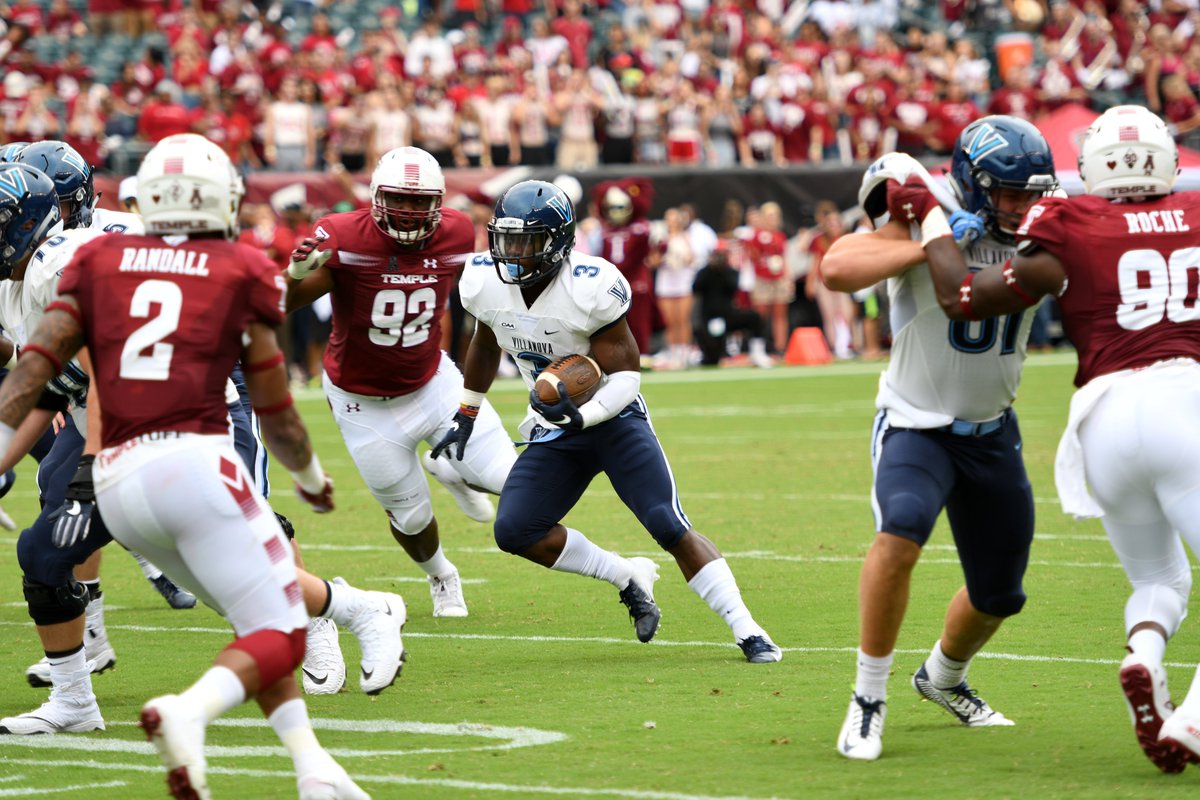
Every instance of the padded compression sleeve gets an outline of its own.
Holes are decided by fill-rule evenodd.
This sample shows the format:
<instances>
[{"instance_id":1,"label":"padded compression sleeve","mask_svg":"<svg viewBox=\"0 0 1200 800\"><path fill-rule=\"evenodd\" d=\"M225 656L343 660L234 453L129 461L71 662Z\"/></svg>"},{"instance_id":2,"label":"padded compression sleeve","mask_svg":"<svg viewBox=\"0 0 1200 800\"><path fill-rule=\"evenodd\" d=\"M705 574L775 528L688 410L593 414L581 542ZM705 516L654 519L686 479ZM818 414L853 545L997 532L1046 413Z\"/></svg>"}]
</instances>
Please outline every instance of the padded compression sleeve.
<instances>
[{"instance_id":1,"label":"padded compression sleeve","mask_svg":"<svg viewBox=\"0 0 1200 800\"><path fill-rule=\"evenodd\" d=\"M579 407L584 421L584 429L613 418L628 405L635 400L640 390L640 373L633 371L622 371L608 375L608 379L591 400Z\"/></svg>"}]
</instances>

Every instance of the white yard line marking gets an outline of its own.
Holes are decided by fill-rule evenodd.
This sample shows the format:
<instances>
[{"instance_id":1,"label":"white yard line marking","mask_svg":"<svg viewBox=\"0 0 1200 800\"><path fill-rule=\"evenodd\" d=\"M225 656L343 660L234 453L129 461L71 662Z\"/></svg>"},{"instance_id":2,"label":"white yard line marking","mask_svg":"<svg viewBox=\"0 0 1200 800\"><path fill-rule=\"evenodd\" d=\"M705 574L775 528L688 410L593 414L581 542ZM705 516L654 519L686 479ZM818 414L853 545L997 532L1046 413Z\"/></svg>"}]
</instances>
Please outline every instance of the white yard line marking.
<instances>
[{"instance_id":1,"label":"white yard line marking","mask_svg":"<svg viewBox=\"0 0 1200 800\"><path fill-rule=\"evenodd\" d=\"M590 636L515 636L511 635L405 631L404 638L440 639L470 641L487 641L619 645L639 647L674 647L735 649L733 642L693 641L671 641L656 637L651 643L643 644L632 638ZM1121 659L1103 659L1063 656L999 653L984 650L976 658L999 660L1046 663L1067 663L1093 665L1119 665ZM109 624L105 627L111 630L152 633L192 633L229 635L229 628L181 627ZM782 646L782 651L793 653L856 653L856 647ZM897 650L897 654L928 655L928 649ZM1195 663L1170 662L1165 666L1195 669ZM0 621L0 626L26 626L28 622ZM0 745L16 739L0 739Z\"/></svg>"},{"instance_id":2,"label":"white yard line marking","mask_svg":"<svg viewBox=\"0 0 1200 800\"><path fill-rule=\"evenodd\" d=\"M42 795L57 795L73 792L89 792L94 789L103 788L119 787L128 785L126 781L108 781L110 782L82 784L49 788L22 788L0 789L0 798L9 797L26 797Z\"/></svg>"},{"instance_id":3,"label":"white yard line marking","mask_svg":"<svg viewBox=\"0 0 1200 800\"><path fill-rule=\"evenodd\" d=\"M618 797L633 800L778 800L774 797L718 796L631 789L616 789L508 784L448 779L417 778L395 775L373 775L351 774L356 782L522 794L543 794L573 797ZM0 759L0 763L36 766L55 766L115 771L162 773L162 766L70 760L12 759ZM210 765L207 772L213 774L268 778L294 781L296 775L290 771L233 768Z\"/></svg>"},{"instance_id":4,"label":"white yard line marking","mask_svg":"<svg viewBox=\"0 0 1200 800\"><path fill-rule=\"evenodd\" d=\"M428 584L427 578L410 576L386 576L382 577L369 577L361 579L362 582L405 583ZM466 585L487 584L489 579L476 578L472 579L460 578L460 583ZM312 549L305 546L305 550ZM25 607L24 602L20 606Z\"/></svg>"}]
</instances>

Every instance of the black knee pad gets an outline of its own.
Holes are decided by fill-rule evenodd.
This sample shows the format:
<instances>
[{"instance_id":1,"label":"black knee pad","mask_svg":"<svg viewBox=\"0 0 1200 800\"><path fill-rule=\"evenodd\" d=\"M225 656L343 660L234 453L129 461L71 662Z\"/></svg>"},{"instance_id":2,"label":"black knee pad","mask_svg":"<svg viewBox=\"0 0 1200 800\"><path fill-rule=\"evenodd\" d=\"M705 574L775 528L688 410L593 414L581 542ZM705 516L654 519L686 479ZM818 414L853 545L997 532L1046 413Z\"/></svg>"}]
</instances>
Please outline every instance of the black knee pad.
<instances>
[{"instance_id":1,"label":"black knee pad","mask_svg":"<svg viewBox=\"0 0 1200 800\"><path fill-rule=\"evenodd\" d=\"M1003 593L998 593L981 598L977 602L975 598L971 598L972 604L977 610L990 615L1003 618L1014 616L1021 611L1026 601L1026 593L1020 588Z\"/></svg>"},{"instance_id":2,"label":"black knee pad","mask_svg":"<svg viewBox=\"0 0 1200 800\"><path fill-rule=\"evenodd\" d=\"M494 539L499 549L510 554L518 554L527 550L547 534L547 530L533 531L521 525L520 521L515 519L510 515L498 514L494 524Z\"/></svg>"},{"instance_id":3,"label":"black knee pad","mask_svg":"<svg viewBox=\"0 0 1200 800\"><path fill-rule=\"evenodd\" d=\"M884 511L882 530L915 542L922 547L927 542L941 507L932 507L929 501L921 495L913 492L898 492L887 498L883 506Z\"/></svg>"},{"instance_id":4,"label":"black knee pad","mask_svg":"<svg viewBox=\"0 0 1200 800\"><path fill-rule=\"evenodd\" d=\"M687 531L689 526L684 524L675 510L670 504L661 504L651 508L642 518L641 522L659 545L665 550L675 546Z\"/></svg>"},{"instance_id":5,"label":"black knee pad","mask_svg":"<svg viewBox=\"0 0 1200 800\"><path fill-rule=\"evenodd\" d=\"M89 599L88 588L73 579L67 584L55 587L31 581L26 578L23 582L23 591L28 607L29 615L37 625L42 626L65 623L76 619L85 612Z\"/></svg>"}]
</instances>

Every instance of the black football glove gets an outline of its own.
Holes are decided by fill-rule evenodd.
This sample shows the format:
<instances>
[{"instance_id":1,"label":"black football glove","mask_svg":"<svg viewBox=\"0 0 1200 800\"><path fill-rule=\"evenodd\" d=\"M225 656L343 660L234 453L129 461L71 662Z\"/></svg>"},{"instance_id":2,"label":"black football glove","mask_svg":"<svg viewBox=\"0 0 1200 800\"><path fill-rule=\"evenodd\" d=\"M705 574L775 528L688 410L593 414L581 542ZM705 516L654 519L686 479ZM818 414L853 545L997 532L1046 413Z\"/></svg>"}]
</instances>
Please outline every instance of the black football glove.
<instances>
[{"instance_id":1,"label":"black football glove","mask_svg":"<svg viewBox=\"0 0 1200 800\"><path fill-rule=\"evenodd\" d=\"M466 444L472 433L479 409L475 407L460 405L460 409L456 413L453 419L454 425L431 451L431 457L435 459L445 452L453 445L458 444L454 456L457 460L462 461Z\"/></svg>"},{"instance_id":2,"label":"black football glove","mask_svg":"<svg viewBox=\"0 0 1200 800\"><path fill-rule=\"evenodd\" d=\"M557 387L560 399L554 403L548 404L542 401L538 396L536 388L530 390L530 406L548 421L560 428L568 430L581 430L584 426L584 421L580 410L567 394L565 384L559 380Z\"/></svg>"},{"instance_id":3,"label":"black football glove","mask_svg":"<svg viewBox=\"0 0 1200 800\"><path fill-rule=\"evenodd\" d=\"M78 467L65 492L63 504L46 519L54 524L51 539L52 545L57 548L68 548L87 538L95 508L95 494L92 473L94 455L85 455L80 457Z\"/></svg>"}]
</instances>

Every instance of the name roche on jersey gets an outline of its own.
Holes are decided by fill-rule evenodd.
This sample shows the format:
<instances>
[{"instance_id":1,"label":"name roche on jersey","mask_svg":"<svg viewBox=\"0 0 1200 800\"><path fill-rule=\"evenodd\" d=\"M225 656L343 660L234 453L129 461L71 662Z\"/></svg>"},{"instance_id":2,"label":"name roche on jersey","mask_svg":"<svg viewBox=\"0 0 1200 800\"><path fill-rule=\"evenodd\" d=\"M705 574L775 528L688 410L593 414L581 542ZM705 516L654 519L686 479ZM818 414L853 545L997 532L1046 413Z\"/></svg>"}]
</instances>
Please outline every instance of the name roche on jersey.
<instances>
[{"instance_id":1,"label":"name roche on jersey","mask_svg":"<svg viewBox=\"0 0 1200 800\"><path fill-rule=\"evenodd\" d=\"M1190 227L1184 219L1184 209L1165 209L1146 212L1124 212L1124 216L1128 224L1128 232L1132 234L1141 233L1182 232L1189 231Z\"/></svg>"},{"instance_id":2,"label":"name roche on jersey","mask_svg":"<svg viewBox=\"0 0 1200 800\"><path fill-rule=\"evenodd\" d=\"M119 270L125 272L157 272L207 277L209 273L206 265L209 254L171 248L123 248L123 255Z\"/></svg>"}]
</instances>

